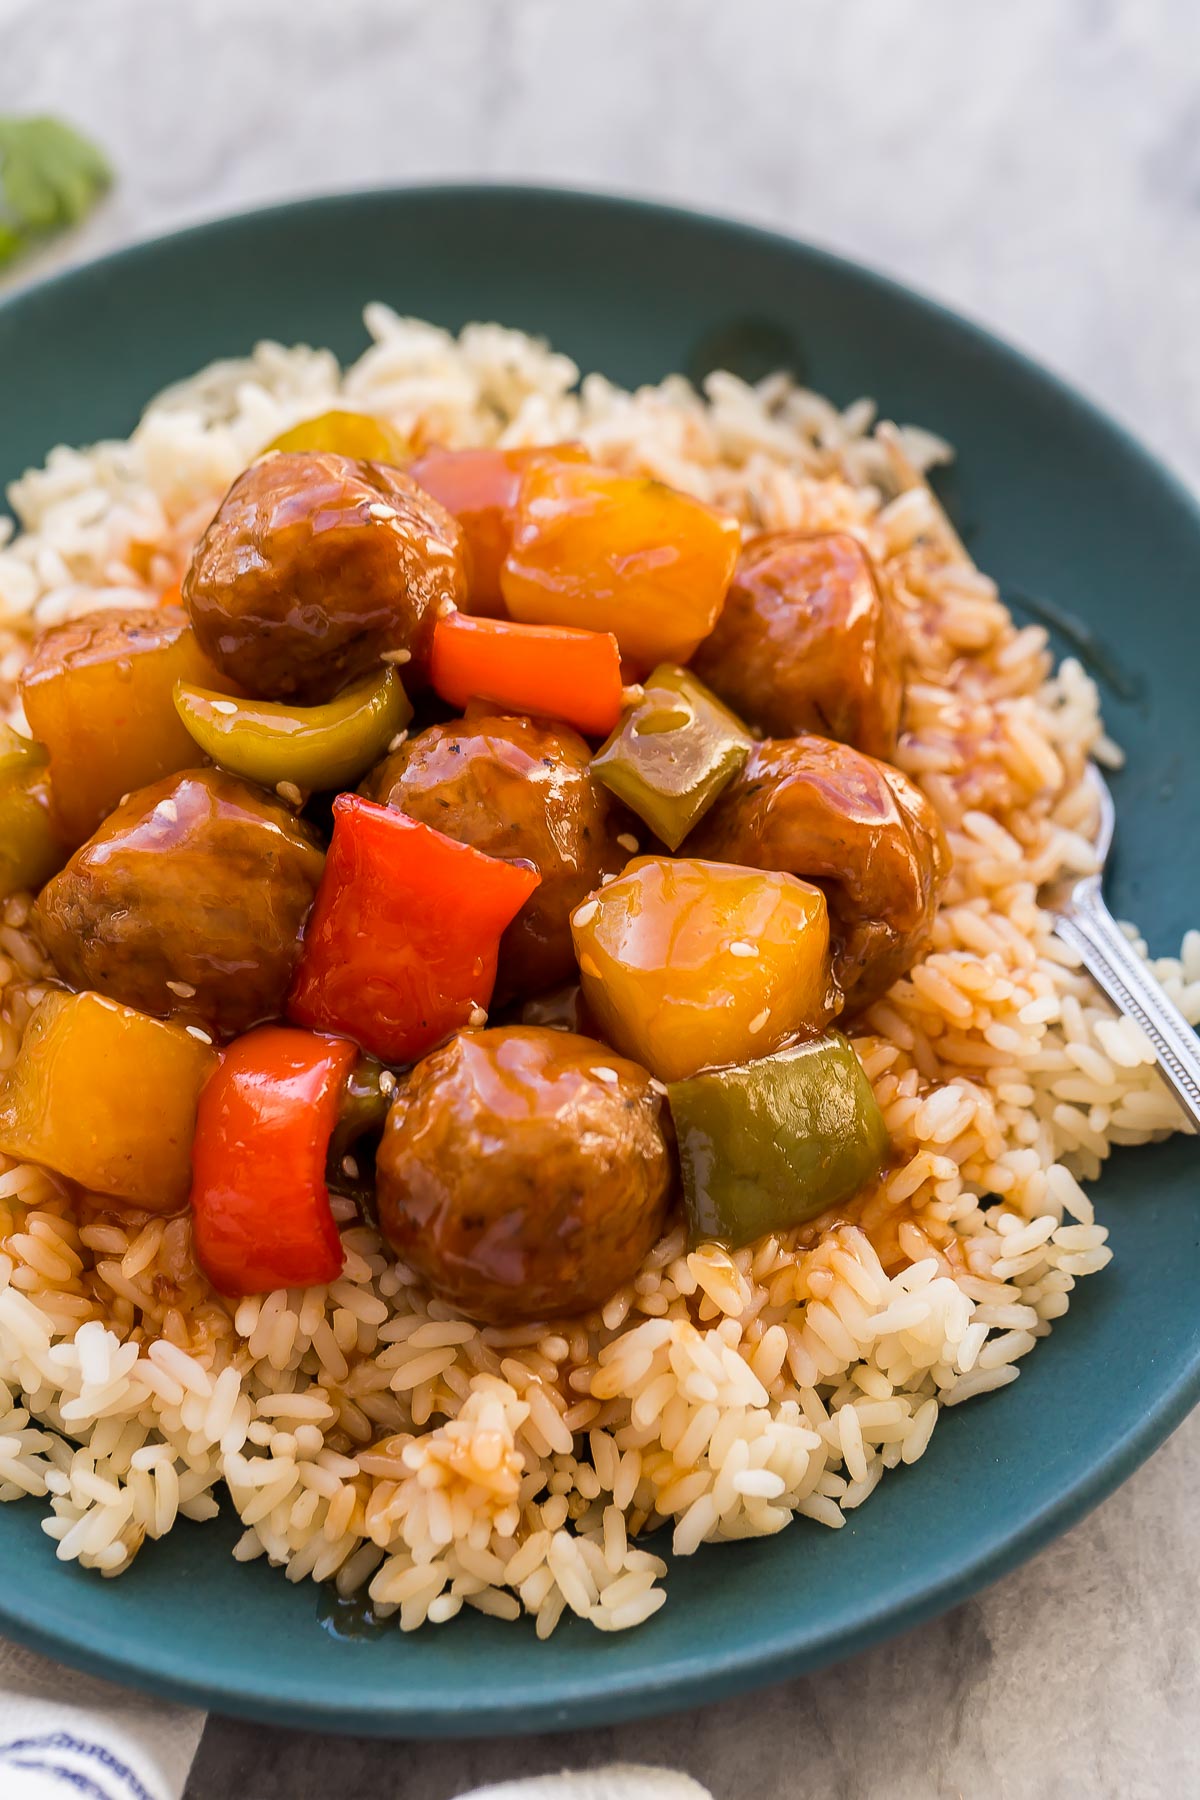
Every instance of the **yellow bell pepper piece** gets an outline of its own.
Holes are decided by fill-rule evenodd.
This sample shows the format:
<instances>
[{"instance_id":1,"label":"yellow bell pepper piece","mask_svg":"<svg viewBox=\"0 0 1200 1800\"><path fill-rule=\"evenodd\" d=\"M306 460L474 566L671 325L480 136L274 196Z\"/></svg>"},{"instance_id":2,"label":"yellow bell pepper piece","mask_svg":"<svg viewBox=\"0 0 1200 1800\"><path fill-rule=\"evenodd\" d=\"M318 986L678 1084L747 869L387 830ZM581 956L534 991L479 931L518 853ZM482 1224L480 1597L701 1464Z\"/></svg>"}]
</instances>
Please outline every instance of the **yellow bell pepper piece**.
<instances>
[{"instance_id":1,"label":"yellow bell pepper piece","mask_svg":"<svg viewBox=\"0 0 1200 1800\"><path fill-rule=\"evenodd\" d=\"M411 448L401 434L385 422L371 415L347 410L331 410L299 423L278 435L262 452L278 451L288 453L325 452L397 466L405 464L411 456Z\"/></svg>"}]
</instances>

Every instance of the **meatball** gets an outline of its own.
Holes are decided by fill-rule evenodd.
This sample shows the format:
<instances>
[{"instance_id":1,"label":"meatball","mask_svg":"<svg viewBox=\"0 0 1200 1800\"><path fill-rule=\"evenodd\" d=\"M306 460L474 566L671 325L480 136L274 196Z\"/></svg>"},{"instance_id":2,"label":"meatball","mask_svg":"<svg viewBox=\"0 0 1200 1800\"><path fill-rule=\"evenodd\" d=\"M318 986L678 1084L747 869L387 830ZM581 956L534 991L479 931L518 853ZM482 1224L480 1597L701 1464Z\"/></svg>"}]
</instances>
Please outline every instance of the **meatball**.
<instances>
[{"instance_id":1,"label":"meatball","mask_svg":"<svg viewBox=\"0 0 1200 1800\"><path fill-rule=\"evenodd\" d=\"M672 1186L672 1159L661 1123L665 1104L644 1070L590 1039L549 1029L515 1027L460 1034L418 1064L396 1095L376 1158L379 1226L400 1257L422 1277L435 1294L478 1322L504 1324L583 1312L602 1305L621 1283L631 1278L665 1227Z\"/></svg>"},{"instance_id":2,"label":"meatball","mask_svg":"<svg viewBox=\"0 0 1200 1800\"><path fill-rule=\"evenodd\" d=\"M328 453L276 453L253 464L233 484L196 549L183 582L183 595L200 645L228 676L258 698L321 702L364 673L387 651L408 651L420 680L439 604L465 599L466 581L462 532L452 516L408 476L394 468Z\"/></svg>"},{"instance_id":3,"label":"meatball","mask_svg":"<svg viewBox=\"0 0 1200 1800\"><path fill-rule=\"evenodd\" d=\"M41 933L60 974L72 987L94 990L149 1014L196 1024L225 1039L280 1014L300 945L301 930L322 873L323 854L315 834L271 796L214 768L171 776L128 797L43 890L35 910Z\"/></svg>"},{"instance_id":4,"label":"meatball","mask_svg":"<svg viewBox=\"0 0 1200 1800\"><path fill-rule=\"evenodd\" d=\"M500 948L496 1002L552 987L576 974L569 914L625 857L612 838L612 805L590 771L590 753L583 739L566 727L552 727L515 716L483 716L434 726L417 735L379 765L364 783L361 792L493 857L532 863L542 882L504 933Z\"/></svg>"},{"instance_id":5,"label":"meatball","mask_svg":"<svg viewBox=\"0 0 1200 1800\"><path fill-rule=\"evenodd\" d=\"M834 972L849 1005L858 1009L879 996L917 960L927 945L940 896L951 868L950 855L940 821L922 792L902 772L846 746L814 736L761 742L688 844L693 855L791 873L819 884L827 894L834 944Z\"/></svg>"},{"instance_id":6,"label":"meatball","mask_svg":"<svg viewBox=\"0 0 1200 1800\"><path fill-rule=\"evenodd\" d=\"M732 708L766 732L783 738L810 730L850 744L870 755L886 759L894 753L903 696L903 644L900 624L863 547L850 535L779 532L764 535L745 545L720 620L692 659L692 667Z\"/></svg>"}]
</instances>

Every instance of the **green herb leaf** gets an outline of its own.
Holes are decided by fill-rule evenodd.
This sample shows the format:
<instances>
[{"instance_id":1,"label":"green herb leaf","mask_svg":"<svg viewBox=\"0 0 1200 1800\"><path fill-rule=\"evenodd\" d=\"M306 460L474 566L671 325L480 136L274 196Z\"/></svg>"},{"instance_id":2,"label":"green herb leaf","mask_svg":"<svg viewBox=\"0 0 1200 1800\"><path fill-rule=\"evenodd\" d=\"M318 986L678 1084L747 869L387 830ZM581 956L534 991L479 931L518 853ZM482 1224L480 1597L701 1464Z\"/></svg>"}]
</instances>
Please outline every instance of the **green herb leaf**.
<instances>
[{"instance_id":1,"label":"green herb leaf","mask_svg":"<svg viewBox=\"0 0 1200 1800\"><path fill-rule=\"evenodd\" d=\"M112 180L111 170L103 154L93 143L62 121L49 117L17 118L0 116L0 265L17 255L33 238L79 223Z\"/></svg>"}]
</instances>

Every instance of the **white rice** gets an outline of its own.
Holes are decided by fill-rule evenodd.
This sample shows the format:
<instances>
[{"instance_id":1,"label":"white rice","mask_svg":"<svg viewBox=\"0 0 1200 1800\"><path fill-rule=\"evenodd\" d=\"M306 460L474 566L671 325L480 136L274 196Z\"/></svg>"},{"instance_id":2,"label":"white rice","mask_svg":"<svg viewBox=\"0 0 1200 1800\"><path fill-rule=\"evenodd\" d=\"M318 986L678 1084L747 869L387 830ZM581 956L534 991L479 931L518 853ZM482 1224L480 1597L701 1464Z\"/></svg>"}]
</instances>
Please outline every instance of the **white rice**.
<instances>
[{"instance_id":1,"label":"white rice","mask_svg":"<svg viewBox=\"0 0 1200 1800\"><path fill-rule=\"evenodd\" d=\"M345 1224L346 1271L330 1288L275 1293L226 1306L194 1269L188 1224L75 1205L50 1176L0 1160L0 1499L40 1498L57 1555L112 1576L181 1515L202 1520L230 1502L246 1528L234 1555L269 1558L293 1580L331 1581L407 1630L473 1609L508 1619L529 1612L546 1638L567 1611L607 1631L640 1624L663 1604L666 1563L637 1540L664 1523L680 1556L712 1540L774 1534L798 1515L836 1529L886 1473L923 1455L943 1409L1016 1380L1020 1361L1067 1310L1076 1280L1102 1270L1111 1256L1081 1181L1094 1178L1113 1144L1145 1142L1182 1127L1137 1026L1114 1016L1036 904L1040 884L1092 865L1086 757L1114 760L1091 681L1073 660L1051 671L1041 628L1016 629L988 579L971 565L921 476L948 448L919 428L878 427L869 401L842 411L778 375L755 387L718 373L700 395L678 376L631 395L517 332L476 324L458 336L369 306L370 349L344 374L329 352L264 344L160 395L129 441L58 450L10 489L22 532L0 552L0 679L10 695L32 631L97 606L152 604L180 571L226 485L277 432L334 404L374 412L420 444L524 443L578 437L614 466L652 474L738 512L749 528L840 528L859 534L883 569L907 628L912 662L900 762L922 785L945 822L957 864L928 956L860 1021L856 1041L898 1150L894 1169L855 1215L731 1254L669 1233L636 1278L591 1319L481 1331L425 1295L366 1225ZM21 895L0 906L0 1063L11 1063L45 966ZM1200 932L1189 932L1180 956L1152 966L1190 1021L1200 1020Z\"/></svg>"}]
</instances>

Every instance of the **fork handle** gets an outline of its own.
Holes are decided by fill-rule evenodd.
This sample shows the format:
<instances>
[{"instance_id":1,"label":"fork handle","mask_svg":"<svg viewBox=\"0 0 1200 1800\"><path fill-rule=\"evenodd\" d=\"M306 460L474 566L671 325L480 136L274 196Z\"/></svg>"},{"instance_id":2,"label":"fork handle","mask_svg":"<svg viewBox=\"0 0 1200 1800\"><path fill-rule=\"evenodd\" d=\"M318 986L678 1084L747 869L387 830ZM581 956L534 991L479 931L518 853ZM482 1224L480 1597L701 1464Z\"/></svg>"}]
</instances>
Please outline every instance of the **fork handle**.
<instances>
[{"instance_id":1,"label":"fork handle","mask_svg":"<svg viewBox=\"0 0 1200 1800\"><path fill-rule=\"evenodd\" d=\"M1200 1132L1200 1038L1164 992L1143 960L1138 956L1109 911L1102 894L1098 875L1077 884L1068 908L1056 917L1054 928L1058 936L1077 949L1086 968L1121 1011L1137 1021L1153 1047L1163 1077L1173 1091L1195 1131Z\"/></svg>"}]
</instances>

